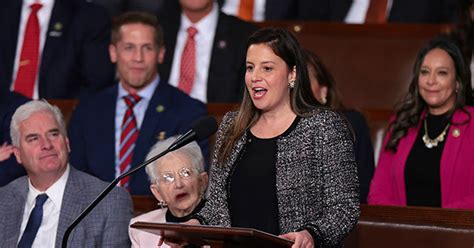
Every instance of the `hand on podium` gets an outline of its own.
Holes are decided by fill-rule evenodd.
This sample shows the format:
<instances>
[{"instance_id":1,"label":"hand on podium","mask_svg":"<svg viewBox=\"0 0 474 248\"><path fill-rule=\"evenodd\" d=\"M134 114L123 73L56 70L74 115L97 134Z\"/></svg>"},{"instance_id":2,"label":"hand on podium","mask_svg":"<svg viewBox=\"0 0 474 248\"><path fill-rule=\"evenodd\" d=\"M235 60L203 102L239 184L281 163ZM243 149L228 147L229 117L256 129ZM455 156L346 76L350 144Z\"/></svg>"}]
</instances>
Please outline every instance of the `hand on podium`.
<instances>
[{"instance_id":1,"label":"hand on podium","mask_svg":"<svg viewBox=\"0 0 474 248\"><path fill-rule=\"evenodd\" d=\"M163 238L163 236L160 236L160 238L158 242L158 247L160 247L165 243L172 248L180 248L185 246L189 244L186 242L182 242L178 240L172 240ZM193 225L201 225L201 223L196 219L191 219L187 221L180 224Z\"/></svg>"},{"instance_id":2,"label":"hand on podium","mask_svg":"<svg viewBox=\"0 0 474 248\"><path fill-rule=\"evenodd\" d=\"M314 241L311 235L307 230L303 230L303 231L296 232L292 232L280 235L279 237L287 239L292 241L295 243L290 247L293 248L311 248L315 247Z\"/></svg>"}]
</instances>

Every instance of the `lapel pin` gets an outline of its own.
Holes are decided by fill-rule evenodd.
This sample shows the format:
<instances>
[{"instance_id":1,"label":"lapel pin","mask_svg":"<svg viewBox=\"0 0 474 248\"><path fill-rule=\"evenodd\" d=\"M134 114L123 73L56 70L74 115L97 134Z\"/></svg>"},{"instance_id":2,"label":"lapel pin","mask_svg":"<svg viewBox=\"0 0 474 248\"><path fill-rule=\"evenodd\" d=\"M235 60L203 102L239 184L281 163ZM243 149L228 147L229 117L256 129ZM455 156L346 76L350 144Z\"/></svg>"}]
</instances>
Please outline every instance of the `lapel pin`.
<instances>
[{"instance_id":1,"label":"lapel pin","mask_svg":"<svg viewBox=\"0 0 474 248\"><path fill-rule=\"evenodd\" d=\"M156 112L160 113L164 111L165 109L166 108L162 105L158 105L156 108Z\"/></svg>"},{"instance_id":2,"label":"lapel pin","mask_svg":"<svg viewBox=\"0 0 474 248\"><path fill-rule=\"evenodd\" d=\"M56 22L54 25L54 29L55 31L59 31L62 30L63 26L61 22Z\"/></svg>"},{"instance_id":3,"label":"lapel pin","mask_svg":"<svg viewBox=\"0 0 474 248\"><path fill-rule=\"evenodd\" d=\"M454 128L452 132L453 137L455 137L456 138L460 136L460 132L459 128Z\"/></svg>"},{"instance_id":4,"label":"lapel pin","mask_svg":"<svg viewBox=\"0 0 474 248\"><path fill-rule=\"evenodd\" d=\"M166 132L165 131L161 131L161 133L160 131L157 137L158 140L161 141L166 139Z\"/></svg>"},{"instance_id":5,"label":"lapel pin","mask_svg":"<svg viewBox=\"0 0 474 248\"><path fill-rule=\"evenodd\" d=\"M218 43L218 47L219 49L223 49L226 48L227 44L226 41L222 40L221 39Z\"/></svg>"}]
</instances>

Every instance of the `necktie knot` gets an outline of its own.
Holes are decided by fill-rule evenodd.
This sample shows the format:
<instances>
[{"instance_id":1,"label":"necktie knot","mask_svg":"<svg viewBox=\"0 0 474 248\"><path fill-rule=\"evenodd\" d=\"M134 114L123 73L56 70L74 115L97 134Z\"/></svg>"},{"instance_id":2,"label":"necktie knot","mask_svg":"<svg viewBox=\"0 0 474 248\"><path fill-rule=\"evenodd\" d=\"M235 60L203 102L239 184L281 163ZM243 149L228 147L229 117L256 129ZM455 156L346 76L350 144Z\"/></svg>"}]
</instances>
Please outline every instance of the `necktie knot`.
<instances>
[{"instance_id":1,"label":"necktie knot","mask_svg":"<svg viewBox=\"0 0 474 248\"><path fill-rule=\"evenodd\" d=\"M188 35L190 39L193 39L196 34L198 31L196 28L191 26L192 27L190 27L187 29Z\"/></svg>"},{"instance_id":2,"label":"necktie knot","mask_svg":"<svg viewBox=\"0 0 474 248\"><path fill-rule=\"evenodd\" d=\"M41 207L43 206L45 202L48 198L47 194L41 194L36 197L36 201L35 206Z\"/></svg>"},{"instance_id":3,"label":"necktie knot","mask_svg":"<svg viewBox=\"0 0 474 248\"><path fill-rule=\"evenodd\" d=\"M136 94L130 94L123 97L123 98L126 104L129 108L133 108L141 99L141 97Z\"/></svg>"},{"instance_id":4,"label":"necktie knot","mask_svg":"<svg viewBox=\"0 0 474 248\"><path fill-rule=\"evenodd\" d=\"M41 9L43 5L39 3L33 3L30 7L32 12L38 12L39 10L40 9Z\"/></svg>"}]
</instances>

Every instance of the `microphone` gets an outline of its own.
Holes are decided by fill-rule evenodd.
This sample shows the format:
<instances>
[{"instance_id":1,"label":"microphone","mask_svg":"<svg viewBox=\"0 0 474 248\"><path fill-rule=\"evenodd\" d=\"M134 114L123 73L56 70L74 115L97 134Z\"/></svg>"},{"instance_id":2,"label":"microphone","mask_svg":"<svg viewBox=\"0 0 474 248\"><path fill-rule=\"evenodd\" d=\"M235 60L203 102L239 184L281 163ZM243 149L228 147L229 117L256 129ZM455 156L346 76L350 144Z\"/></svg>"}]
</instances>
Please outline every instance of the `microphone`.
<instances>
[{"instance_id":1,"label":"microphone","mask_svg":"<svg viewBox=\"0 0 474 248\"><path fill-rule=\"evenodd\" d=\"M62 248L67 248L67 243L69 236L74 228L83 220L88 213L94 209L97 204L118 184L120 180L134 173L163 156L170 152L178 149L182 147L195 140L198 142L203 140L207 138L213 134L217 131L217 123L214 118L209 116L205 116L193 122L189 131L182 135L172 144L164 151L153 157L145 161L141 164L116 178L89 204L69 226L66 230L63 237L62 242Z\"/></svg>"}]
</instances>

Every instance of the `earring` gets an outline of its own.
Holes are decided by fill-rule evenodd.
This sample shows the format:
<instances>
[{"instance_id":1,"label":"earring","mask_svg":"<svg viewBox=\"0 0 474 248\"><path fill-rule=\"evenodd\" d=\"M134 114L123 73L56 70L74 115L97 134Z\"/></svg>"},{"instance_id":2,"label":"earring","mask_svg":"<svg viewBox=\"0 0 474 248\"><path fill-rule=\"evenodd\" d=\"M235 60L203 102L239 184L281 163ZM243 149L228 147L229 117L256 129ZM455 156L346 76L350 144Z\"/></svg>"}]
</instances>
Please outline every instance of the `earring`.
<instances>
[{"instance_id":1,"label":"earring","mask_svg":"<svg viewBox=\"0 0 474 248\"><path fill-rule=\"evenodd\" d=\"M327 99L326 96L323 96L321 102L322 100L322 104L325 105L327 103Z\"/></svg>"},{"instance_id":2,"label":"earring","mask_svg":"<svg viewBox=\"0 0 474 248\"><path fill-rule=\"evenodd\" d=\"M166 202L162 200L158 200L158 204L157 205L162 209L163 209L167 207L167 203Z\"/></svg>"},{"instance_id":3,"label":"earring","mask_svg":"<svg viewBox=\"0 0 474 248\"><path fill-rule=\"evenodd\" d=\"M288 83L288 87L291 89L293 89L295 85L295 80L290 80Z\"/></svg>"}]
</instances>

